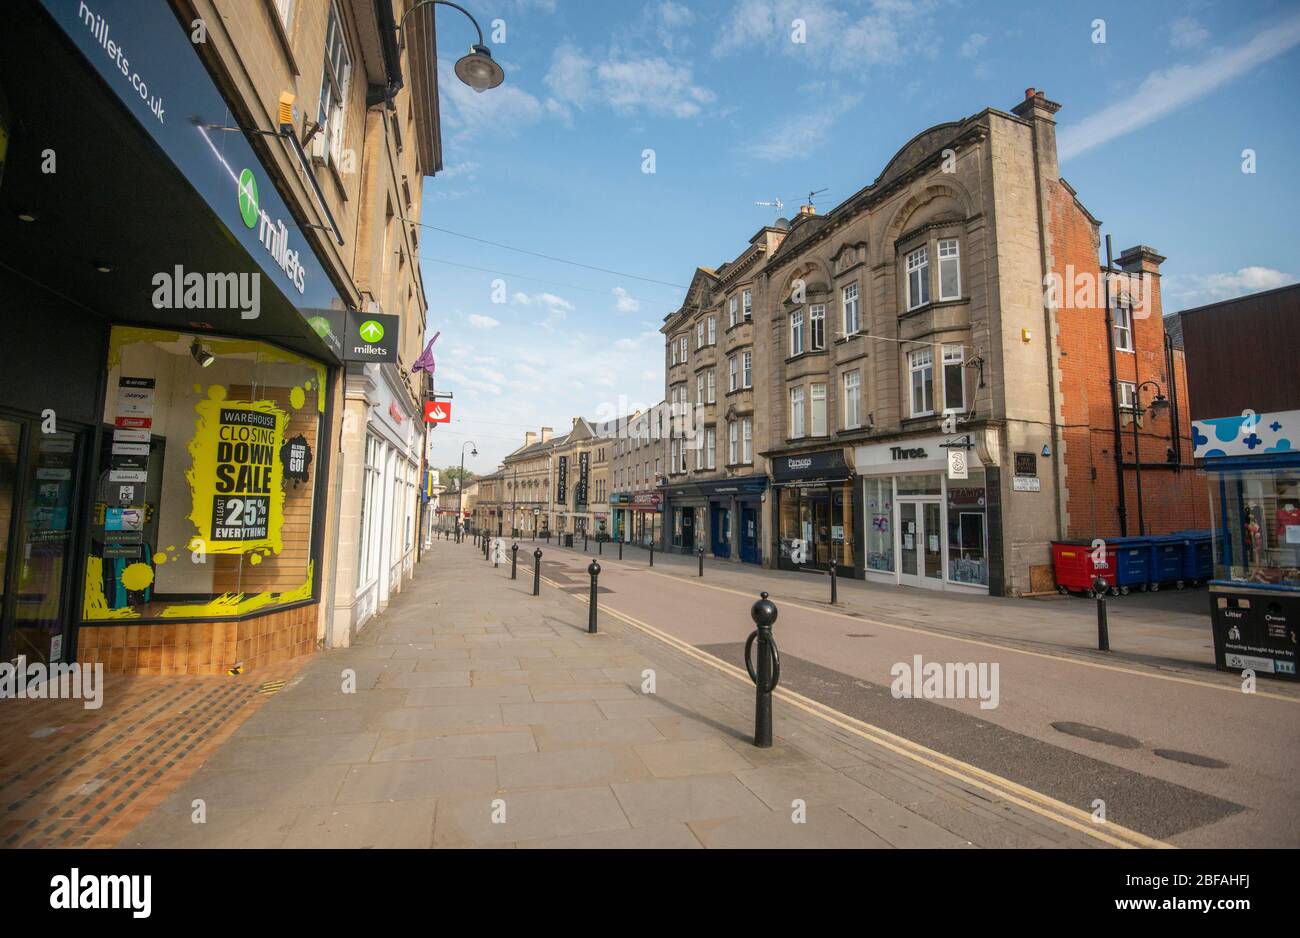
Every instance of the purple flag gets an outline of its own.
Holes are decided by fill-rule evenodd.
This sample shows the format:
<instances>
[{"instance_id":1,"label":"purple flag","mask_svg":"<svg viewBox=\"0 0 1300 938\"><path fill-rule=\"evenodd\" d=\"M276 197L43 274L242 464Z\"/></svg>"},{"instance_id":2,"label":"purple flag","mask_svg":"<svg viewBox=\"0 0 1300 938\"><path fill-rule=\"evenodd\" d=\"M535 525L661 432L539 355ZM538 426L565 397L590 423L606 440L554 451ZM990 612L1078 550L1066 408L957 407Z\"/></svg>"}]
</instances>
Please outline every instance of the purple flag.
<instances>
[{"instance_id":1,"label":"purple flag","mask_svg":"<svg viewBox=\"0 0 1300 938\"><path fill-rule=\"evenodd\" d=\"M423 352L411 367L411 374L422 371L426 371L433 375L435 369L435 361L432 352L432 348L434 344L440 336L440 331L431 338Z\"/></svg>"}]
</instances>

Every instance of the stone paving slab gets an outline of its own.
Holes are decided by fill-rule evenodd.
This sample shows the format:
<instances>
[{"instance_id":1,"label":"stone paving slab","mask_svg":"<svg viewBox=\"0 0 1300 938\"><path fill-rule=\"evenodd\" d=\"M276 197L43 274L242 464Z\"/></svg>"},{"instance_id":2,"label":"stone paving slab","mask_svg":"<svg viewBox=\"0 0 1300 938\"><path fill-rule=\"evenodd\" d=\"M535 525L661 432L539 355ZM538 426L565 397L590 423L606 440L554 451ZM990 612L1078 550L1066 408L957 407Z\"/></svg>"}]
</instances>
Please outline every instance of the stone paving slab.
<instances>
[{"instance_id":1,"label":"stone paving slab","mask_svg":"<svg viewBox=\"0 0 1300 938\"><path fill-rule=\"evenodd\" d=\"M512 586L507 569L484 564L471 545L438 542L414 579L360 634L356 646L318 654L170 797L127 834L121 846L658 848L735 847L846 848L1094 845L1090 838L888 752L809 713L778 705L776 746L766 751L752 747L753 687L621 621L602 615L599 635L587 635L585 602L547 584L538 598ZM208 822L192 823L190 803L204 797ZM644 670L654 671L655 694L641 693ZM344 693L343 675L355 674L355 691Z\"/></svg>"}]
</instances>

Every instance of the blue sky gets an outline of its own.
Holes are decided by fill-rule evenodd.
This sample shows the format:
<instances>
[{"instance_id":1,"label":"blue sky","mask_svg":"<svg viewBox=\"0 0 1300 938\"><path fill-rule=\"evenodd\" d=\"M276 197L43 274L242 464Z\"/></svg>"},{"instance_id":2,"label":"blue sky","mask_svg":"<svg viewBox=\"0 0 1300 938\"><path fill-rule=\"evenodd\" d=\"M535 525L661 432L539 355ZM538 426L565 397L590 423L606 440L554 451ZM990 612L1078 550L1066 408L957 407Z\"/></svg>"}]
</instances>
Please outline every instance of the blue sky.
<instances>
[{"instance_id":1,"label":"blue sky","mask_svg":"<svg viewBox=\"0 0 1300 938\"><path fill-rule=\"evenodd\" d=\"M541 424L565 432L574 416L600 417L625 404L653 404L663 397L662 318L678 306L696 265L714 266L735 256L776 211L753 203L781 198L789 216L812 189L830 189L814 201L824 212L875 178L898 148L924 128L993 106L1008 111L1032 85L1063 105L1057 119L1062 172L1119 250L1143 242L1165 254L1165 312L1292 282L1300 275L1300 120L1300 4L1293 2L1002 2L951 0L467 0L486 32L502 20L506 41L487 40L507 74L503 86L478 96L449 72L474 36L471 25L453 9L438 7L445 173L424 181L423 224L616 272L603 273L423 229L420 248L441 389L456 393L455 422L434 432L434 465L457 463L463 441L474 440L481 456L466 463L485 473ZM1244 149L1255 151L1256 173L1241 172ZM791 41L796 18L806 23L805 43ZM646 149L654 150L655 173L642 172ZM1103 19L1105 43L1093 42Z\"/></svg>"}]
</instances>

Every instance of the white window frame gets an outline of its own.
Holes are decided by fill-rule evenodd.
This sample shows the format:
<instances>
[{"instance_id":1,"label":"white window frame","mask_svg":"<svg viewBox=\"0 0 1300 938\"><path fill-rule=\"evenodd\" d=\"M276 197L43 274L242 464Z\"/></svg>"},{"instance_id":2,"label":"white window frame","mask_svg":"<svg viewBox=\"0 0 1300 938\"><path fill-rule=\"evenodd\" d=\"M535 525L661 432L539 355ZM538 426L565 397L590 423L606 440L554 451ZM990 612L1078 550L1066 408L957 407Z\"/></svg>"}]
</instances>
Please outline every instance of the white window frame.
<instances>
[{"instance_id":1,"label":"white window frame","mask_svg":"<svg viewBox=\"0 0 1300 938\"><path fill-rule=\"evenodd\" d=\"M1135 411L1137 396L1136 386L1133 382L1119 381L1118 383L1119 401L1119 409L1132 415Z\"/></svg>"},{"instance_id":2,"label":"white window frame","mask_svg":"<svg viewBox=\"0 0 1300 938\"><path fill-rule=\"evenodd\" d=\"M739 380L738 357L734 355L729 358L729 391L733 392L739 389Z\"/></svg>"},{"instance_id":3,"label":"white window frame","mask_svg":"<svg viewBox=\"0 0 1300 938\"><path fill-rule=\"evenodd\" d=\"M729 326L734 326L738 324L739 320L739 299L736 295L729 298Z\"/></svg>"},{"instance_id":4,"label":"white window frame","mask_svg":"<svg viewBox=\"0 0 1300 938\"><path fill-rule=\"evenodd\" d=\"M678 343L676 339L670 341L671 355L671 365L678 365Z\"/></svg>"},{"instance_id":5,"label":"white window frame","mask_svg":"<svg viewBox=\"0 0 1300 938\"><path fill-rule=\"evenodd\" d=\"M353 58L348 46L344 19L339 13L337 4L331 0L324 46L324 57L322 65L321 93L318 105L318 120L326 125L329 143L328 148L329 159L337 166L342 164L348 101L353 68Z\"/></svg>"},{"instance_id":6,"label":"white window frame","mask_svg":"<svg viewBox=\"0 0 1300 938\"><path fill-rule=\"evenodd\" d=\"M752 417L747 416L741 419L742 435L742 464L752 464L753 460L753 428Z\"/></svg>"},{"instance_id":7,"label":"white window frame","mask_svg":"<svg viewBox=\"0 0 1300 938\"><path fill-rule=\"evenodd\" d=\"M942 356L944 387L944 414L959 413L965 412L966 406L964 366L964 347L960 345L945 344L942 348ZM960 395L960 401L954 406L949 401L949 391L954 380Z\"/></svg>"},{"instance_id":8,"label":"white window frame","mask_svg":"<svg viewBox=\"0 0 1300 938\"><path fill-rule=\"evenodd\" d=\"M916 349L908 353L909 371L908 387L912 418L934 415L934 383L933 348ZM916 383L918 374L922 375L921 384L919 390ZM920 390L923 400L918 401L917 391Z\"/></svg>"},{"instance_id":9,"label":"white window frame","mask_svg":"<svg viewBox=\"0 0 1300 938\"><path fill-rule=\"evenodd\" d=\"M746 321L751 320L753 307L752 300L752 291L749 289L745 289L742 294L743 299L742 304L742 318Z\"/></svg>"},{"instance_id":10,"label":"white window frame","mask_svg":"<svg viewBox=\"0 0 1300 938\"><path fill-rule=\"evenodd\" d=\"M728 439L729 443L728 464L733 465L738 464L739 460L739 424L734 420L728 420Z\"/></svg>"},{"instance_id":11,"label":"white window frame","mask_svg":"<svg viewBox=\"0 0 1300 938\"><path fill-rule=\"evenodd\" d=\"M805 435L805 415L804 408L805 394L802 386L797 386L790 389L790 439L802 439Z\"/></svg>"},{"instance_id":12,"label":"white window frame","mask_svg":"<svg viewBox=\"0 0 1300 938\"><path fill-rule=\"evenodd\" d=\"M817 437L823 437L827 435L827 385L823 383L812 383L810 387L810 436Z\"/></svg>"},{"instance_id":13,"label":"white window frame","mask_svg":"<svg viewBox=\"0 0 1300 938\"><path fill-rule=\"evenodd\" d=\"M706 427L704 434L704 443L705 463L701 468L712 470L716 468L716 427Z\"/></svg>"},{"instance_id":14,"label":"white window frame","mask_svg":"<svg viewBox=\"0 0 1300 938\"><path fill-rule=\"evenodd\" d=\"M809 350L814 351L820 351L826 349L826 304L811 304L809 308L808 316L809 330Z\"/></svg>"},{"instance_id":15,"label":"white window frame","mask_svg":"<svg viewBox=\"0 0 1300 938\"><path fill-rule=\"evenodd\" d=\"M292 20L293 6L293 0L273 0L278 13L283 27L288 31Z\"/></svg>"},{"instance_id":16,"label":"white window frame","mask_svg":"<svg viewBox=\"0 0 1300 938\"><path fill-rule=\"evenodd\" d=\"M945 300L961 299L960 247L958 238L938 240L939 276L939 300ZM955 275L956 289L952 294L948 294L944 289L946 269L952 269Z\"/></svg>"},{"instance_id":17,"label":"white window frame","mask_svg":"<svg viewBox=\"0 0 1300 938\"><path fill-rule=\"evenodd\" d=\"M752 388L752 351L747 350L742 353L741 384L742 388L747 389Z\"/></svg>"},{"instance_id":18,"label":"white window frame","mask_svg":"<svg viewBox=\"0 0 1300 938\"><path fill-rule=\"evenodd\" d=\"M707 336L709 345L715 345L717 340L717 316L709 316L707 322Z\"/></svg>"},{"instance_id":19,"label":"white window frame","mask_svg":"<svg viewBox=\"0 0 1300 938\"><path fill-rule=\"evenodd\" d=\"M860 289L858 283L852 283L842 288L842 304L843 332L846 337L857 334L861 329L861 318Z\"/></svg>"},{"instance_id":20,"label":"white window frame","mask_svg":"<svg viewBox=\"0 0 1300 938\"><path fill-rule=\"evenodd\" d=\"M704 402L705 388L705 375L703 371L696 374L696 380L697 402L702 403Z\"/></svg>"},{"instance_id":21,"label":"white window frame","mask_svg":"<svg viewBox=\"0 0 1300 938\"><path fill-rule=\"evenodd\" d=\"M805 352L805 336L804 327L805 315L803 309L797 309L790 314L790 354L792 358Z\"/></svg>"},{"instance_id":22,"label":"white window frame","mask_svg":"<svg viewBox=\"0 0 1300 938\"><path fill-rule=\"evenodd\" d=\"M844 398L843 415L844 429L849 430L861 428L860 396L861 376L860 370L854 369L843 374Z\"/></svg>"},{"instance_id":23,"label":"white window frame","mask_svg":"<svg viewBox=\"0 0 1300 938\"><path fill-rule=\"evenodd\" d=\"M705 322L702 320L697 323L696 329L697 345L697 350L705 346Z\"/></svg>"},{"instance_id":24,"label":"white window frame","mask_svg":"<svg viewBox=\"0 0 1300 938\"><path fill-rule=\"evenodd\" d=\"M712 404L716 402L716 369L712 368L708 370L706 377L707 403Z\"/></svg>"},{"instance_id":25,"label":"white window frame","mask_svg":"<svg viewBox=\"0 0 1300 938\"><path fill-rule=\"evenodd\" d=\"M1118 302L1114 307L1113 323L1114 331L1113 341L1116 351L1127 352L1134 352L1134 344L1132 307Z\"/></svg>"},{"instance_id":26,"label":"white window frame","mask_svg":"<svg viewBox=\"0 0 1300 938\"><path fill-rule=\"evenodd\" d=\"M930 303L929 282L928 245L923 245L906 255L907 286L907 310L913 310Z\"/></svg>"}]
</instances>

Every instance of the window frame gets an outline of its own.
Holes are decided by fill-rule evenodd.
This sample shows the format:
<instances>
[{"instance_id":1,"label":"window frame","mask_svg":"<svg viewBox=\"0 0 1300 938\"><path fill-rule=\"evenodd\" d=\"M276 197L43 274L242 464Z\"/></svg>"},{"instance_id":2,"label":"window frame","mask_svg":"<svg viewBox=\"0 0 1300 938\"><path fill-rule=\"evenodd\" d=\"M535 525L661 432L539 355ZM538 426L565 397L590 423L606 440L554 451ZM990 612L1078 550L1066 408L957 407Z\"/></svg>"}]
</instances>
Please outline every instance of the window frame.
<instances>
[{"instance_id":1,"label":"window frame","mask_svg":"<svg viewBox=\"0 0 1300 938\"><path fill-rule=\"evenodd\" d=\"M806 350L805 335L805 316L803 308L793 310L790 316L790 358L803 354Z\"/></svg>"},{"instance_id":2,"label":"window frame","mask_svg":"<svg viewBox=\"0 0 1300 938\"><path fill-rule=\"evenodd\" d=\"M810 304L808 308L809 342L809 351L824 351L826 347L826 304Z\"/></svg>"},{"instance_id":3,"label":"window frame","mask_svg":"<svg viewBox=\"0 0 1300 938\"><path fill-rule=\"evenodd\" d=\"M929 276L928 244L924 244L907 253L905 260L907 277L906 282L907 298L906 307L909 312L922 307L930 303ZM918 301L914 295L913 288L913 279L915 275L917 284L917 292L921 295Z\"/></svg>"},{"instance_id":4,"label":"window frame","mask_svg":"<svg viewBox=\"0 0 1300 938\"><path fill-rule=\"evenodd\" d=\"M810 383L809 390L809 408L810 412L809 429L809 435L813 437L823 437L828 435L828 415L827 411L828 389L826 382ZM819 428L819 413L820 415L820 431Z\"/></svg>"},{"instance_id":5,"label":"window frame","mask_svg":"<svg viewBox=\"0 0 1300 938\"><path fill-rule=\"evenodd\" d=\"M909 377L908 385L909 391L910 415L915 418L934 416L934 363L933 348L914 349L908 353ZM928 399L921 403L928 404L928 409L918 409L916 377L917 373L923 375L921 387L922 396ZM920 356L927 356L927 361L919 361Z\"/></svg>"},{"instance_id":6,"label":"window frame","mask_svg":"<svg viewBox=\"0 0 1300 938\"><path fill-rule=\"evenodd\" d=\"M1117 352L1135 353L1132 307L1118 302L1113 305L1113 332L1112 341ZM1121 335L1125 337L1127 344L1121 344ZM1124 320L1121 325L1121 314Z\"/></svg>"},{"instance_id":7,"label":"window frame","mask_svg":"<svg viewBox=\"0 0 1300 938\"><path fill-rule=\"evenodd\" d=\"M944 405L943 414L964 413L966 409L965 370L964 363L965 359L964 346L957 344L943 344L941 351L941 359L943 368L944 394ZM956 407L949 403L950 371L955 366L957 386L960 391L960 402ZM955 357L950 357L955 350Z\"/></svg>"},{"instance_id":8,"label":"window frame","mask_svg":"<svg viewBox=\"0 0 1300 938\"><path fill-rule=\"evenodd\" d=\"M802 384L790 388L789 395L790 419L790 439L803 439L806 435L806 425L804 409L805 401L805 393Z\"/></svg>"},{"instance_id":9,"label":"window frame","mask_svg":"<svg viewBox=\"0 0 1300 938\"><path fill-rule=\"evenodd\" d=\"M842 377L843 393L844 398L842 412L843 426L844 430L852 430L861 428L861 409L860 405L861 383L861 372L856 368L843 373ZM849 413L850 404L852 408L852 419ZM852 386L849 385L852 378Z\"/></svg>"},{"instance_id":10,"label":"window frame","mask_svg":"<svg viewBox=\"0 0 1300 938\"><path fill-rule=\"evenodd\" d=\"M320 98L318 102L318 120L326 125L328 134L327 159L336 167L341 164L347 123L347 101L354 70L354 60L348 45L345 22L335 0L331 0L324 43ZM332 111L337 111L341 118L336 125L330 126L329 121L333 116ZM336 50L331 48L331 38L339 40ZM336 51L341 51L342 59L335 65ZM325 92L328 85L330 93L327 101ZM341 65L343 74L339 75Z\"/></svg>"},{"instance_id":11,"label":"window frame","mask_svg":"<svg viewBox=\"0 0 1300 938\"><path fill-rule=\"evenodd\" d=\"M859 284L855 282L843 287L841 291L842 319L843 332L845 337L854 336L862 330L861 305L861 293ZM849 311L851 307L853 311L852 327L850 327ZM851 300L848 294L850 290L854 291Z\"/></svg>"},{"instance_id":12,"label":"window frame","mask_svg":"<svg viewBox=\"0 0 1300 938\"><path fill-rule=\"evenodd\" d=\"M939 285L939 301L960 299L962 295L962 289L960 263L960 249L959 238L939 238L937 245ZM955 267L956 285L956 292L951 295L946 294L944 288L944 272L946 263ZM950 246L951 252L945 255L945 246Z\"/></svg>"}]
</instances>

